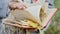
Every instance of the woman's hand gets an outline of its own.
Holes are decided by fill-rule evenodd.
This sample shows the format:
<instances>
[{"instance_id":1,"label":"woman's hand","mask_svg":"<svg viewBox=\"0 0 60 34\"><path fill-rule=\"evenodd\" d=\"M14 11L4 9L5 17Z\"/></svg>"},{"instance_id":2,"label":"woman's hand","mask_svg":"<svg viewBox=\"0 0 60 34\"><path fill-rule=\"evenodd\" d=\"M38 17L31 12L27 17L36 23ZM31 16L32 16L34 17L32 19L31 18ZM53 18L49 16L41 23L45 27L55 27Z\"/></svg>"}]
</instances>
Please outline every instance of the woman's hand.
<instances>
[{"instance_id":1,"label":"woman's hand","mask_svg":"<svg viewBox=\"0 0 60 34\"><path fill-rule=\"evenodd\" d=\"M23 10L23 9L27 8L26 5L25 5L21 3L16 3L16 7L19 9Z\"/></svg>"},{"instance_id":2,"label":"woman's hand","mask_svg":"<svg viewBox=\"0 0 60 34\"><path fill-rule=\"evenodd\" d=\"M16 9L25 10L23 9L27 8L24 4L17 2L11 2L10 1L9 6L11 9L18 8Z\"/></svg>"}]
</instances>

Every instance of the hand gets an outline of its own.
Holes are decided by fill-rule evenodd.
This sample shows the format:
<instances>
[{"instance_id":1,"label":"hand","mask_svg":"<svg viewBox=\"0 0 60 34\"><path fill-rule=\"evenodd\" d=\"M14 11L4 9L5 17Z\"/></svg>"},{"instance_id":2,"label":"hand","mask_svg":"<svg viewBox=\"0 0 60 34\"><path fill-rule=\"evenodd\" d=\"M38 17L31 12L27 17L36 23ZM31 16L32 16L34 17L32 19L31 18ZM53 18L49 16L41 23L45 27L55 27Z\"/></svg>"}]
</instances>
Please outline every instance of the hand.
<instances>
[{"instance_id":1,"label":"hand","mask_svg":"<svg viewBox=\"0 0 60 34\"><path fill-rule=\"evenodd\" d=\"M23 9L27 8L26 5L25 5L21 3L16 3L16 7L19 9L23 10Z\"/></svg>"},{"instance_id":2,"label":"hand","mask_svg":"<svg viewBox=\"0 0 60 34\"><path fill-rule=\"evenodd\" d=\"M9 5L9 7L13 9L16 8L20 9L21 10L25 10L23 9L27 8L24 4L17 2L10 2Z\"/></svg>"}]
</instances>

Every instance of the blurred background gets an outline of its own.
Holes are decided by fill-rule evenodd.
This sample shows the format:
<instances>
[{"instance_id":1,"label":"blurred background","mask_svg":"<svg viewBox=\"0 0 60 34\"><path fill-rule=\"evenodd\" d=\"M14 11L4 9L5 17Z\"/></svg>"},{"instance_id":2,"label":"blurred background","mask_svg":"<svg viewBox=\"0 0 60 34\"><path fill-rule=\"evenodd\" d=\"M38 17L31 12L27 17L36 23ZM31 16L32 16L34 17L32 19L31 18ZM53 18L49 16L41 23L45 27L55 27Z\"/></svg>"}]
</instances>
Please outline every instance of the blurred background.
<instances>
[{"instance_id":1,"label":"blurred background","mask_svg":"<svg viewBox=\"0 0 60 34\"><path fill-rule=\"evenodd\" d=\"M50 25L46 31L45 30L45 34L60 34L60 0L54 0L55 4L55 6L58 10L58 12L57 12L52 20L51 24Z\"/></svg>"}]
</instances>

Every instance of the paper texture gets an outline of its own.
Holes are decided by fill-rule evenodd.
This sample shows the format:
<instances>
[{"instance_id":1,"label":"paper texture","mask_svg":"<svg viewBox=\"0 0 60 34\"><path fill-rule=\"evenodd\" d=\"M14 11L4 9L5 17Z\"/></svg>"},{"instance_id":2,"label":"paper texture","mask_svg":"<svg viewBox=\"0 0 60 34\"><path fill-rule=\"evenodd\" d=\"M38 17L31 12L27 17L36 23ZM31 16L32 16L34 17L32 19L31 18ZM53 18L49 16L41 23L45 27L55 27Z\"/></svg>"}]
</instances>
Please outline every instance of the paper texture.
<instances>
[{"instance_id":1,"label":"paper texture","mask_svg":"<svg viewBox=\"0 0 60 34\"><path fill-rule=\"evenodd\" d=\"M40 22L40 18L39 14L40 16L40 11L42 7L41 5L36 5L38 6L34 6L27 8L27 10L30 14L31 12L31 16L32 14L34 18L39 22Z\"/></svg>"},{"instance_id":2,"label":"paper texture","mask_svg":"<svg viewBox=\"0 0 60 34\"><path fill-rule=\"evenodd\" d=\"M57 10L56 8L50 8L52 9L48 9L47 13L47 17L43 20L42 25L43 27L48 25L50 20L52 19Z\"/></svg>"},{"instance_id":3,"label":"paper texture","mask_svg":"<svg viewBox=\"0 0 60 34\"><path fill-rule=\"evenodd\" d=\"M16 19L20 20L29 19L34 21L40 24L41 24L40 18L39 14L40 16L40 12L41 6L37 5L39 6L36 6L30 7L25 10L17 10L19 9L13 10L11 11L11 15L13 15Z\"/></svg>"}]
</instances>

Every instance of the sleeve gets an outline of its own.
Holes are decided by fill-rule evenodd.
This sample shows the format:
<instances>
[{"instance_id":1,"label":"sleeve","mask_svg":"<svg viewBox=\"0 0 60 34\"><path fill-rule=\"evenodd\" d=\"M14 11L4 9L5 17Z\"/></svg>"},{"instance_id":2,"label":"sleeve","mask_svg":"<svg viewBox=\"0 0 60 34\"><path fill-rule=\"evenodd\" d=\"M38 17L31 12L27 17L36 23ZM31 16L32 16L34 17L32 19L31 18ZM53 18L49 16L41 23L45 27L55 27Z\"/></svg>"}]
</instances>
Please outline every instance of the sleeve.
<instances>
[{"instance_id":1,"label":"sleeve","mask_svg":"<svg viewBox=\"0 0 60 34\"><path fill-rule=\"evenodd\" d=\"M0 17L6 17L6 15L7 15L9 11L8 10L8 6L9 0L4 0L0 1L1 6L0 4Z\"/></svg>"}]
</instances>

